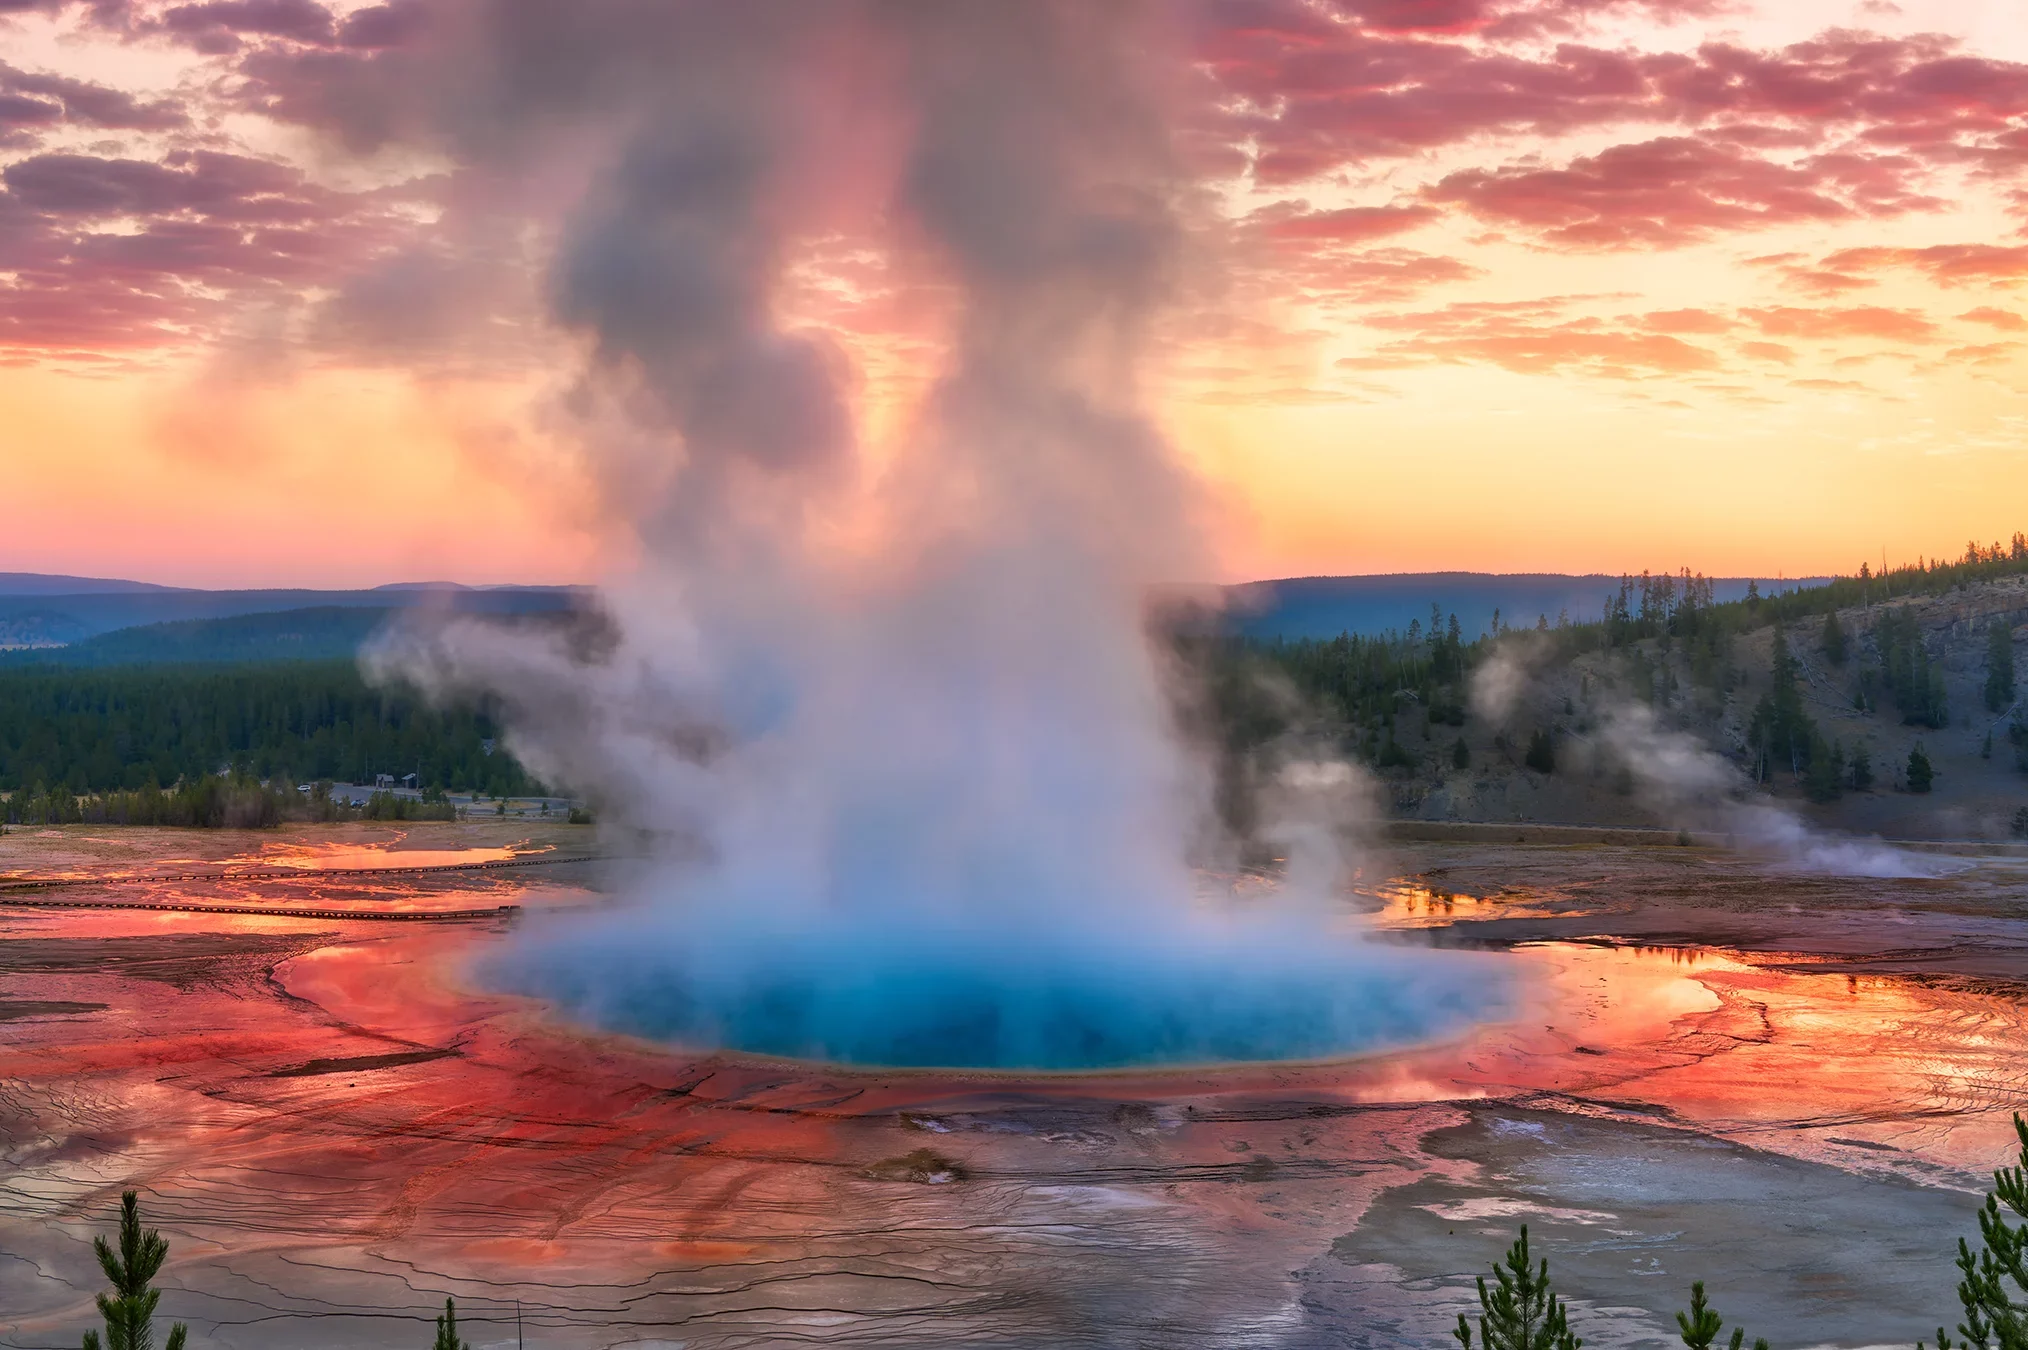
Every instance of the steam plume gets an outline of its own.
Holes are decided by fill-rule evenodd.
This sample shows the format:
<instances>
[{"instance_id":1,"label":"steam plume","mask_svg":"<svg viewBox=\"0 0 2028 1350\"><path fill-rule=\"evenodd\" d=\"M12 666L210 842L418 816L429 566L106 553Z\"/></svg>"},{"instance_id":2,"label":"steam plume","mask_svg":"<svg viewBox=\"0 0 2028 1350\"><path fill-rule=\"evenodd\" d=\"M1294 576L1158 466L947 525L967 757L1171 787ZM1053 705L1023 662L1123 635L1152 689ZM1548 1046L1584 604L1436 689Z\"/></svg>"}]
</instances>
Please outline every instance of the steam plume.
<instances>
[{"instance_id":1,"label":"steam plume","mask_svg":"<svg viewBox=\"0 0 2028 1350\"><path fill-rule=\"evenodd\" d=\"M1160 656L1145 636L1148 587L1201 568L1197 488L1141 409L1146 331L1191 247L1201 203L1168 143L1165 81L1187 65L1168 45L1161 6L959 3L650 6L649 27L684 45L677 80L630 52L570 52L574 113L621 142L563 227L550 278L555 321L584 335L589 363L573 401L613 500L644 545L640 574L613 591L608 632L533 637L467 627L396 636L369 657L373 670L445 692L489 688L506 700L512 747L537 773L590 791L609 822L653 844L622 913L543 934L501 965L501 978L625 1030L758 1051L882 1063L1054 1067L1324 1055L1414 1037L1472 1015L1486 987L1462 956L1380 954L1315 903L1333 879L1313 863L1330 832L1294 808L1284 835L1304 845L1309 896L1242 918L1197 901L1189 844L1211 813L1208 774L1175 737ZM855 441L843 359L821 338L786 328L774 308L785 265L807 232L852 227L878 235L889 259L956 296L942 375L877 479ZM536 79L516 5L474 11L500 81ZM853 164L890 174L876 211L829 166L840 108L861 138ZM1346 773L1316 770L1282 785L1294 802L1350 800ZM840 546L855 526L879 548Z\"/></svg>"}]
</instances>

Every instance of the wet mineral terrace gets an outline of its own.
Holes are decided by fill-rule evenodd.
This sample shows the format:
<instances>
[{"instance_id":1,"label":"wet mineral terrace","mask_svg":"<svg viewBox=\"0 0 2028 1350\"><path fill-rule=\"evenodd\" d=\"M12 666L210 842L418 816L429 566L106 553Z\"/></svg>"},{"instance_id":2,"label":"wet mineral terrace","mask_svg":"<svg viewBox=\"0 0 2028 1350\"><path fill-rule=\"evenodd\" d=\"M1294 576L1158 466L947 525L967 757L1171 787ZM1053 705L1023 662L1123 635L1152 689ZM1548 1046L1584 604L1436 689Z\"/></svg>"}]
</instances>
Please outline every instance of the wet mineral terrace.
<instances>
[{"instance_id":1,"label":"wet mineral terrace","mask_svg":"<svg viewBox=\"0 0 2028 1350\"><path fill-rule=\"evenodd\" d=\"M531 909L600 904L591 831L515 823L235 835L70 829L0 838L0 1346L75 1346L101 1280L87 1244L130 1185L172 1242L162 1313L190 1323L194 1347L422 1345L447 1294L474 1346L1439 1346L1481 1272L1527 1222L1590 1346L1664 1345L1693 1278L1707 1280L1722 1311L1780 1346L1909 1344L1956 1316L1950 1255L2028 1097L2028 858L1954 855L1939 878L1884 881L1797 875L1705 848L1438 843L1403 844L1357 898L1393 942L1490 950L1522 976L1512 1016L1446 1043L1340 1063L1020 1080L948 1073L873 1073L687 1053L568 1028L531 1003L479 991L467 970Z\"/></svg>"}]
</instances>

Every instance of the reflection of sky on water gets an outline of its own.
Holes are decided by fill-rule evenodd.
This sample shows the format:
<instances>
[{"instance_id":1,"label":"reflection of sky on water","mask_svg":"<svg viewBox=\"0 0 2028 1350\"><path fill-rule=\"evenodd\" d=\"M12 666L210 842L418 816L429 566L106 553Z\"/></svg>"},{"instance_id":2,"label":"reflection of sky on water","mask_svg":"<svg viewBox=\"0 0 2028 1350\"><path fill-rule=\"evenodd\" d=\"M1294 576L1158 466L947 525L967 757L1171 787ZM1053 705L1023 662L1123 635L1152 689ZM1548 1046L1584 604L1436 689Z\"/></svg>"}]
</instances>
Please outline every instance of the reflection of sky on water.
<instances>
[{"instance_id":1,"label":"reflection of sky on water","mask_svg":"<svg viewBox=\"0 0 2028 1350\"><path fill-rule=\"evenodd\" d=\"M792 926L700 909L651 916L618 915L545 926L490 969L504 988L547 998L594 1025L682 1045L848 1064L1054 1071L1333 1058L1447 1036L1504 1009L1507 989L1496 957L1399 949L1366 943L1337 916L1187 914L1161 930L1132 928L1099 920L1039 927L1023 923L933 921L920 914L891 924L825 914Z\"/></svg>"}]
</instances>

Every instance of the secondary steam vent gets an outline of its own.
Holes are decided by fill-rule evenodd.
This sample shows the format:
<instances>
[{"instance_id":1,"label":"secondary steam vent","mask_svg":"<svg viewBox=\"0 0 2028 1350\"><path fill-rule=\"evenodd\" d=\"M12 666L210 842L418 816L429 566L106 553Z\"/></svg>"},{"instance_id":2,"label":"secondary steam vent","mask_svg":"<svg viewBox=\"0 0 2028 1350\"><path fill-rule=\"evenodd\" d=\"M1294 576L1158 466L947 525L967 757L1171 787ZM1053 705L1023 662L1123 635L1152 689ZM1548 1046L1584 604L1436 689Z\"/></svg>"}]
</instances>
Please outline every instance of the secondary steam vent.
<instances>
[{"instance_id":1,"label":"secondary steam vent","mask_svg":"<svg viewBox=\"0 0 2028 1350\"><path fill-rule=\"evenodd\" d=\"M1222 217L1178 131L1192 123L1171 101L1194 64L1179 44L1186 6L975 0L891 4L588 0L572 7L567 41L524 6L481 4L401 58L401 91L375 103L376 126L425 146L469 145L476 202L568 195L554 229L545 297L584 365L556 410L602 489L606 531L637 570L605 591L610 624L506 631L463 620L393 635L368 659L375 672L448 695L490 694L523 764L592 798L621 851L642 858L614 912L531 930L495 975L603 1025L699 1045L872 1063L1070 1068L1340 1054L1452 1027L1484 987L1460 957L1363 947L1327 902L1344 870L1334 844L1365 801L1358 774L1311 753L1252 767L1267 791L1250 816L1292 863L1276 917L1206 918L1189 860L1221 857L1209 754L1181 739L1171 648L1148 637L1151 593L1218 572L1206 493L1144 410L1163 324L1215 290ZM869 341L880 315L909 327L905 342Z\"/></svg>"}]
</instances>

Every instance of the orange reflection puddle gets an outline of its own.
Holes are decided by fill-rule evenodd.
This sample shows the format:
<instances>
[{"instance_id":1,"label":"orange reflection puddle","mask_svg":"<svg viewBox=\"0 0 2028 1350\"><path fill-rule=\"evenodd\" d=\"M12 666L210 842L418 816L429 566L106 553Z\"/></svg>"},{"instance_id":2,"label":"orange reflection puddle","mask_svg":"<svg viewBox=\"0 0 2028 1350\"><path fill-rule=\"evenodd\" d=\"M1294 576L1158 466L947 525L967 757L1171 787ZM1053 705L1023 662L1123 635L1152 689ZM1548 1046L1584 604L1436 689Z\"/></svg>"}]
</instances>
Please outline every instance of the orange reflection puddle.
<instances>
[{"instance_id":1,"label":"orange reflection puddle","mask_svg":"<svg viewBox=\"0 0 2028 1350\"><path fill-rule=\"evenodd\" d=\"M1415 882L1400 882L1380 889L1375 893L1384 906L1379 915L1380 921L1401 926L1426 926L1446 924L1453 920L1461 907L1469 914L1475 912L1482 903L1478 897L1451 892Z\"/></svg>"},{"instance_id":2,"label":"orange reflection puddle","mask_svg":"<svg viewBox=\"0 0 2028 1350\"><path fill-rule=\"evenodd\" d=\"M0 874L0 906L47 912L102 910L172 911L345 919L353 916L477 918L533 904L544 907L586 904L599 898L587 888L500 866L555 856L558 846L521 836L454 847L405 848L410 832L396 830L363 840L217 840L226 846L205 857L134 848L135 840L114 839L113 858L78 865L77 853L110 841L74 831L63 835L66 846L35 868ZM130 859L137 850L147 859L138 866Z\"/></svg>"},{"instance_id":3,"label":"orange reflection puddle","mask_svg":"<svg viewBox=\"0 0 2028 1350\"><path fill-rule=\"evenodd\" d=\"M228 866L239 865L261 868L288 868L312 871L372 870L445 867L504 861L553 851L551 846L536 846L526 840L502 847L471 847L455 849L413 849L399 847L400 835L393 842L368 844L335 843L320 845L285 844L263 849L260 853L231 861Z\"/></svg>"},{"instance_id":4,"label":"orange reflection puddle","mask_svg":"<svg viewBox=\"0 0 2028 1350\"><path fill-rule=\"evenodd\" d=\"M1508 887L1486 896L1448 889L1420 877L1393 878L1372 887L1355 887L1355 892L1378 904L1368 912L1370 920L1382 927L1407 929L1444 927L1461 920L1473 921L1501 918L1524 913L1533 918L1573 916L1586 912L1568 907L1553 891Z\"/></svg>"}]
</instances>

